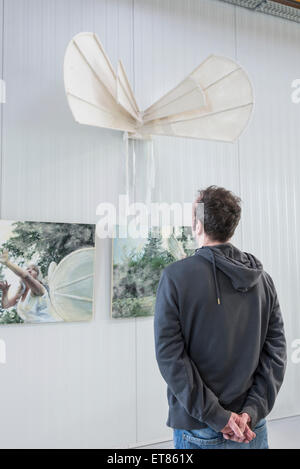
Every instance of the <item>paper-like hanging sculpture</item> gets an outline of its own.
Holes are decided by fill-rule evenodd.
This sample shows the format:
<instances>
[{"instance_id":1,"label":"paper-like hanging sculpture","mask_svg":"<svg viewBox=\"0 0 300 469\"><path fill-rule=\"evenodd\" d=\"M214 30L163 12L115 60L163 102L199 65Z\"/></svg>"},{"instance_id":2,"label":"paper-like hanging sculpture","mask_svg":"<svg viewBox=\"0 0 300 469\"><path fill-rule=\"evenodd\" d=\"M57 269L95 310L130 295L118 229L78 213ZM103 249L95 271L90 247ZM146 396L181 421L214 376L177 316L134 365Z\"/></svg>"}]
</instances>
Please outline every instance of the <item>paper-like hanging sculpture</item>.
<instances>
[{"instance_id":1,"label":"paper-like hanging sculpture","mask_svg":"<svg viewBox=\"0 0 300 469\"><path fill-rule=\"evenodd\" d=\"M71 40L66 51L64 63L64 74L65 88L70 108L76 121L82 124L124 131L136 138L146 138L150 135L163 135L233 142L238 138L247 125L253 108L253 93L250 81L245 71L233 60L223 57L211 55L177 86L143 112L138 107L123 66L120 60L115 72L96 34L92 33L79 33Z\"/></svg>"}]
</instances>

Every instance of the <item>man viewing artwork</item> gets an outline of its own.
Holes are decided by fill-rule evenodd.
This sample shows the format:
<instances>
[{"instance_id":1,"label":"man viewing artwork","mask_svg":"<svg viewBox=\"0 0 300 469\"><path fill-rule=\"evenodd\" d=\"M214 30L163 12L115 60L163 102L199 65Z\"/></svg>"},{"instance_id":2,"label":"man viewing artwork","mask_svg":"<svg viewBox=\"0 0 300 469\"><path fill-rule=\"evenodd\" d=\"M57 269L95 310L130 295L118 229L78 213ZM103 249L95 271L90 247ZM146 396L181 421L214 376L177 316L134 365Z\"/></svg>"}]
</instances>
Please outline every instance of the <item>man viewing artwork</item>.
<instances>
[{"instance_id":1,"label":"man viewing artwork","mask_svg":"<svg viewBox=\"0 0 300 469\"><path fill-rule=\"evenodd\" d=\"M200 192L193 206L193 227L198 247L193 255L169 265L163 270L157 292L154 324L156 357L160 371L167 384L169 411L167 425L173 429L175 449L268 449L266 418L273 406L284 377L286 365L286 344L283 321L274 282L255 256L240 250L230 242L241 217L241 199L222 187L211 186Z\"/></svg>"}]
</instances>

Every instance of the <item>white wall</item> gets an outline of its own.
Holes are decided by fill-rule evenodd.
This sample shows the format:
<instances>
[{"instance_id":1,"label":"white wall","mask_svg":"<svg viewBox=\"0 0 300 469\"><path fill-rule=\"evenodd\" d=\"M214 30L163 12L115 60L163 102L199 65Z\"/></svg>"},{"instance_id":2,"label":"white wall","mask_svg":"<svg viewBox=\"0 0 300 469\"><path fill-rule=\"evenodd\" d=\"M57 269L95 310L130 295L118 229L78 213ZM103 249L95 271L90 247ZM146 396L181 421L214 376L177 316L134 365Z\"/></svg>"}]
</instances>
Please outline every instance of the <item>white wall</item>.
<instances>
[{"instance_id":1,"label":"white wall","mask_svg":"<svg viewBox=\"0 0 300 469\"><path fill-rule=\"evenodd\" d=\"M7 103L2 105L1 152L1 218L45 221L96 222L95 208L100 201L117 202L118 194L125 191L124 150L121 133L81 126L74 123L64 95L62 69L64 51L70 38L79 31L96 31L114 65L119 57L123 60L141 108L145 107L173 86L212 52L236 58L248 71L254 83L256 95L256 110L249 128L236 145L169 138L155 138L156 187L155 201L191 201L197 189L210 184L222 185L242 195L243 202L243 218L234 240L237 246L257 255L275 280L286 324L289 343L300 335L299 310L299 255L298 242L300 193L296 178L300 168L297 156L300 146L299 124L300 108L290 102L290 82L299 76L300 25L255 13L213 0L21 0L0 0L0 14L4 13L4 22L0 21L0 49L3 53L3 76L7 85ZM96 315L93 323L32 326L1 326L0 337L7 342L7 365L0 365L0 447L117 447L167 438L172 434L166 427L167 409L165 386L156 367L153 346L153 318L110 320L110 247L108 242L98 245L96 284ZM300 413L297 388L300 384L300 366L290 362L286 383L272 415L278 417Z\"/></svg>"}]
</instances>

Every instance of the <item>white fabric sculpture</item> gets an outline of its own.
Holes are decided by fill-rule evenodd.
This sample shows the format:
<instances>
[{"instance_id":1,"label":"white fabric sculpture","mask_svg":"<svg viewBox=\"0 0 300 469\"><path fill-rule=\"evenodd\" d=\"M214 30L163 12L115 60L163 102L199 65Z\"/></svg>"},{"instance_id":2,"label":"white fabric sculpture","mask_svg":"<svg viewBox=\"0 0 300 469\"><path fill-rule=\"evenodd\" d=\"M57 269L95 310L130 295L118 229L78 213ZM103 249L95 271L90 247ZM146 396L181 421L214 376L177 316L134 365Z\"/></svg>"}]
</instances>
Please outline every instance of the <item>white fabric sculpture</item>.
<instances>
[{"instance_id":1,"label":"white fabric sculpture","mask_svg":"<svg viewBox=\"0 0 300 469\"><path fill-rule=\"evenodd\" d=\"M96 34L92 33L79 33L71 40L66 51L64 63L64 74L65 88L70 108L76 121L82 124L124 131L134 138L147 138L151 135L162 135L234 142L240 135L247 125L253 108L253 90L246 72L236 63L228 58L211 55L177 86L143 112L140 112L121 61L119 61L116 74Z\"/></svg>"}]
</instances>

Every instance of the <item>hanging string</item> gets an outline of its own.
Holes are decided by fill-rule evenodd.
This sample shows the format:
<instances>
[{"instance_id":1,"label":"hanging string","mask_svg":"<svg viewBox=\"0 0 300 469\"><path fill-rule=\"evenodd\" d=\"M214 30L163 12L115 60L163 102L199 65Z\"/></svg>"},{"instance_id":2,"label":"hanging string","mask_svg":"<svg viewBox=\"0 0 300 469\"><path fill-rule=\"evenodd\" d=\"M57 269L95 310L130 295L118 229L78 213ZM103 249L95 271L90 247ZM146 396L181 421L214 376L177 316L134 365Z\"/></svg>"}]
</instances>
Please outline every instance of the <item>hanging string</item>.
<instances>
[{"instance_id":1,"label":"hanging string","mask_svg":"<svg viewBox=\"0 0 300 469\"><path fill-rule=\"evenodd\" d=\"M137 201L137 182L139 182L139 197L142 197L150 210L150 206L152 201L152 196L155 185L155 168L154 147L154 143L152 139L137 141L133 138L129 138L128 133L124 132L123 137L125 148L125 190L129 203L133 203ZM145 180L145 184L143 184L143 180ZM144 186L145 189L141 191ZM137 157L139 158L137 163Z\"/></svg>"},{"instance_id":2,"label":"hanging string","mask_svg":"<svg viewBox=\"0 0 300 469\"><path fill-rule=\"evenodd\" d=\"M132 202L135 202L136 200L136 160L135 145L135 141L136 140L132 139Z\"/></svg>"},{"instance_id":3,"label":"hanging string","mask_svg":"<svg viewBox=\"0 0 300 469\"><path fill-rule=\"evenodd\" d=\"M129 196L129 183L130 185L129 176L129 144L128 133L126 132L124 132L123 136L123 140L125 143L125 191L128 198Z\"/></svg>"},{"instance_id":4,"label":"hanging string","mask_svg":"<svg viewBox=\"0 0 300 469\"><path fill-rule=\"evenodd\" d=\"M150 177L151 183L151 199L152 197L152 191L154 190L155 186L155 168L154 149L154 142L151 138L150 145L150 150L151 168L151 179Z\"/></svg>"},{"instance_id":5,"label":"hanging string","mask_svg":"<svg viewBox=\"0 0 300 469\"><path fill-rule=\"evenodd\" d=\"M146 199L146 203L148 207L150 213L152 197L152 192L155 186L155 175L154 156L153 141L152 139L149 141L145 142L145 145L147 145L147 170L146 174L147 182Z\"/></svg>"}]
</instances>

